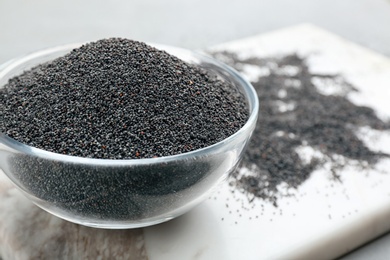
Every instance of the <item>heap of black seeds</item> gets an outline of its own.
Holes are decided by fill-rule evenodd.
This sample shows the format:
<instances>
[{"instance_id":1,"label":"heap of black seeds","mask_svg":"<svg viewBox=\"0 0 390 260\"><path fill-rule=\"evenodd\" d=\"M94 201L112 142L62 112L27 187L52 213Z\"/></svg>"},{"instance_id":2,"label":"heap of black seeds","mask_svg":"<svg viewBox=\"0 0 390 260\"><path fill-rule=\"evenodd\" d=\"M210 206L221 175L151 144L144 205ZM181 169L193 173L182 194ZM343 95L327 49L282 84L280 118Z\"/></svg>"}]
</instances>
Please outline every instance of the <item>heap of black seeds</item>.
<instances>
[{"instance_id":1,"label":"heap of black seeds","mask_svg":"<svg viewBox=\"0 0 390 260\"><path fill-rule=\"evenodd\" d=\"M110 38L87 44L53 61L38 66L10 80L6 86L0 90L0 131L21 142L31 146L58 153L76 156L107 159L148 158L178 154L209 146L226 138L234 133L244 125L248 117L248 112L244 98L232 85L210 74L197 66L189 64L163 51L158 50L143 43L126 39Z\"/></svg>"},{"instance_id":2,"label":"heap of black seeds","mask_svg":"<svg viewBox=\"0 0 390 260\"><path fill-rule=\"evenodd\" d=\"M277 186L283 182L291 188L296 188L309 178L310 174L325 163L331 161L333 176L337 178L348 162L335 159L335 155L340 155L348 159L356 160L362 168L375 166L379 159L389 157L389 155L370 150L356 134L356 128L364 126L379 130L390 130L390 122L384 122L377 117L372 108L354 105L347 98L348 93L358 90L347 82L339 75L320 75L311 73L304 59L296 55L292 55L280 58L261 59L257 58L240 59L236 55L229 53L217 53L216 55L240 70L246 65L257 66L270 69L269 75L259 77L257 81L251 82L257 91L260 104L260 109L257 125L240 166L251 169L252 173L248 175L240 174L239 170L230 175L232 186L245 191L251 198L256 197L271 201L276 206L278 194ZM301 146L309 146L324 153L325 158L314 158L309 162L303 162L296 149ZM339 87L338 95L324 95L315 86L312 81L313 78L324 80ZM293 109L285 111L278 108L281 103L286 104L293 104ZM291 75L282 71L292 67L298 70L297 75Z\"/></svg>"}]
</instances>

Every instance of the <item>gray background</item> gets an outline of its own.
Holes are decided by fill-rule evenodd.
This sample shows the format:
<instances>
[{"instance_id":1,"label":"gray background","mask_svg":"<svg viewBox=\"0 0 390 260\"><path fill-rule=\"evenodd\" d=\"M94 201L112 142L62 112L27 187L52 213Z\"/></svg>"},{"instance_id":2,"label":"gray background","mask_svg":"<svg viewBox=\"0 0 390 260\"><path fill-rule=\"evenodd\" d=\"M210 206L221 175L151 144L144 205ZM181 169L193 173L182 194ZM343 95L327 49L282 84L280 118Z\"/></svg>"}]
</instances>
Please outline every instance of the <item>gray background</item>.
<instances>
[{"instance_id":1,"label":"gray background","mask_svg":"<svg viewBox=\"0 0 390 260\"><path fill-rule=\"evenodd\" d=\"M199 49L216 44L301 23L312 23L390 57L390 0L267 0L181 0L138 0L128 1L114 0L110 1L98 0L69 0L65 1L45 0L0 0L0 63L24 54L49 47L68 43L89 41L107 37L124 37L138 40L179 46L191 49ZM390 233L342 258L343 260L372 259L390 259Z\"/></svg>"},{"instance_id":2,"label":"gray background","mask_svg":"<svg viewBox=\"0 0 390 260\"><path fill-rule=\"evenodd\" d=\"M253 0L142 0L123 1L119 0L69 0L65 1L45 0L0 0L0 63L17 56L40 49L66 43L89 41L105 37L120 36L145 41L161 43L195 49L276 29L304 22L310 22L377 51L390 56L390 0Z\"/></svg>"}]
</instances>

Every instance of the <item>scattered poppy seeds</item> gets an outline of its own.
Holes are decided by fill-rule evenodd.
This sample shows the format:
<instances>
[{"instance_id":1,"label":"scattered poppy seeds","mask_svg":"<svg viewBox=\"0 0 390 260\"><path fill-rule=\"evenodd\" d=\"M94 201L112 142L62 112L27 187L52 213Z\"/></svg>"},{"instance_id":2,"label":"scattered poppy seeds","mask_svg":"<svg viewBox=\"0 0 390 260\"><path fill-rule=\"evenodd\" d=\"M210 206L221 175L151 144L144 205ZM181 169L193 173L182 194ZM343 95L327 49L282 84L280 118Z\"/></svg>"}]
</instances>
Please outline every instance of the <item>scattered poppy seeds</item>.
<instances>
[{"instance_id":1,"label":"scattered poppy seeds","mask_svg":"<svg viewBox=\"0 0 390 260\"><path fill-rule=\"evenodd\" d=\"M332 175L338 181L342 171L348 165L348 160L354 160L359 167L364 168L374 167L379 160L390 157L389 154L371 150L357 135L356 130L360 127L367 127L382 131L390 131L390 123L380 119L372 108L354 104L347 97L348 93L358 90L340 75L329 75L312 73L307 64L306 59L295 54L274 58L241 58L233 53L222 52L213 54L239 71L243 71L246 65L259 68L270 73L255 78L252 83L257 92L260 104L259 116L256 127L245 153L239 169L231 174L230 180L233 190L242 191L248 195L249 201L256 198L271 202L277 207L277 201L282 195L278 190L279 184L285 184L290 188L297 188L308 179L315 170L330 162ZM301 158L298 150L302 147L309 147L321 153L324 157L320 158L313 157L308 163ZM314 81L327 82L331 89L337 87L337 93L329 94L324 94L315 86ZM243 174L239 171L243 167L251 170L250 174ZM339 156L347 160L336 160Z\"/></svg>"}]
</instances>

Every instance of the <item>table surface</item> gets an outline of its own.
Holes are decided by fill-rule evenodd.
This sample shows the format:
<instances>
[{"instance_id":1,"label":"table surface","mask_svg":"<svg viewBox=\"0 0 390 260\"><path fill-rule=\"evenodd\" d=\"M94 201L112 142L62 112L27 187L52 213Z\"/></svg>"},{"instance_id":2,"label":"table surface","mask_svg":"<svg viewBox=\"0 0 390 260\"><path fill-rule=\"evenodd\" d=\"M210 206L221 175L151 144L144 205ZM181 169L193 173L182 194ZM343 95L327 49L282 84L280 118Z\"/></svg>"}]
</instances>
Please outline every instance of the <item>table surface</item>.
<instances>
[{"instance_id":1,"label":"table surface","mask_svg":"<svg viewBox=\"0 0 390 260\"><path fill-rule=\"evenodd\" d=\"M328 0L313 1L305 0L292 2L287 0L265 1L218 1L194 0L186 1L172 0L162 1L150 0L124 1L118 0L107 2L102 0L92 1L54 1L44 0L31 1L23 0L2 0L0 4L0 63L21 55L44 48L67 43L88 41L105 37L117 36L173 45L194 49L200 49L220 43L304 22L312 23L385 55L390 56L390 33L388 29L390 22L390 0L348 0L344 1ZM390 235L386 235L343 257L342 259L386 259L390 254Z\"/></svg>"}]
</instances>

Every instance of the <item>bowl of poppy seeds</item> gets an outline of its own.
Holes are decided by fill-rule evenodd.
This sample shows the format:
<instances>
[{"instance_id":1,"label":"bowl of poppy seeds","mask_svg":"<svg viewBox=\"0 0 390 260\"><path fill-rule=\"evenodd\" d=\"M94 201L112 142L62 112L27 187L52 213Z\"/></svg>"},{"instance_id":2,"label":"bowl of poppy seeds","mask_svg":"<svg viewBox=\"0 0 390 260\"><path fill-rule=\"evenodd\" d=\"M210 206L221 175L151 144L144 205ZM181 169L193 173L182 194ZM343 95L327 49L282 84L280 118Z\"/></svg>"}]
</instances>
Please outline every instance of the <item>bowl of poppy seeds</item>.
<instances>
[{"instance_id":1,"label":"bowl of poppy seeds","mask_svg":"<svg viewBox=\"0 0 390 260\"><path fill-rule=\"evenodd\" d=\"M147 44L127 39L109 38L90 43L62 46L34 53L7 63L0 69L0 168L26 196L43 209L66 220L88 226L104 228L133 228L147 226L163 222L183 214L209 196L210 191L234 169L239 161L254 129L258 114L258 99L254 88L234 70L202 54L174 47Z\"/></svg>"}]
</instances>

